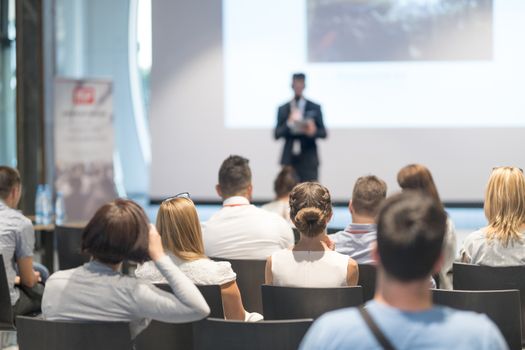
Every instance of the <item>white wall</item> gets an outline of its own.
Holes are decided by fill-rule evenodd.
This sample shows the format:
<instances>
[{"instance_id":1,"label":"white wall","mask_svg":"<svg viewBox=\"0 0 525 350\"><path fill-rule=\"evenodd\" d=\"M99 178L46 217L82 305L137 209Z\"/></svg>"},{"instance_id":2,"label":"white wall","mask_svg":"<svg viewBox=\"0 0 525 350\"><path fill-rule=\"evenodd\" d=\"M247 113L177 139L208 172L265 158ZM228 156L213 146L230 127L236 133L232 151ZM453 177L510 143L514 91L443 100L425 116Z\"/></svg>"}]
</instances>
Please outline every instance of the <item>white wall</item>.
<instances>
[{"instance_id":1,"label":"white wall","mask_svg":"<svg viewBox=\"0 0 525 350\"><path fill-rule=\"evenodd\" d=\"M208 200L218 199L214 191L219 165L230 154L239 154L249 158L254 176L254 198L261 200L272 198L273 178L279 170L278 161L283 144L273 140L272 130L225 129L224 124L222 35L221 1L214 0L154 0L153 5L153 61L151 81L151 105L150 122L152 142L152 158L150 192L151 198L161 198L183 191L189 191L195 199ZM353 183L358 176L373 173L386 180L391 191L397 190L396 173L404 165L415 162L423 163L431 169L444 201L481 201L486 181L493 166L510 164L524 167L525 161L523 129L457 128L453 129L333 129L328 125L329 139L320 142L321 162L320 180L331 189L333 200L346 201L350 195Z\"/></svg>"}]
</instances>

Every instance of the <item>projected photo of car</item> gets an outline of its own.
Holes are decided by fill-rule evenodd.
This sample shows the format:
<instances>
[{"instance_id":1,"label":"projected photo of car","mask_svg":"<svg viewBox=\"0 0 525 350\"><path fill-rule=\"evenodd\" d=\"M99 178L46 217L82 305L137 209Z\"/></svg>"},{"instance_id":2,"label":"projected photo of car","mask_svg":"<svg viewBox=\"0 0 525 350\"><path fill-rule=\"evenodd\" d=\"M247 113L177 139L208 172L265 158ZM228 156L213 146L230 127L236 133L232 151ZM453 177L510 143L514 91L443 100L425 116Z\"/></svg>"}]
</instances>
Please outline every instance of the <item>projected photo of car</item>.
<instances>
[{"instance_id":1,"label":"projected photo of car","mask_svg":"<svg viewBox=\"0 0 525 350\"><path fill-rule=\"evenodd\" d=\"M392 61L438 61L493 60L493 0L307 0L307 29L308 61L313 62Z\"/></svg>"}]
</instances>

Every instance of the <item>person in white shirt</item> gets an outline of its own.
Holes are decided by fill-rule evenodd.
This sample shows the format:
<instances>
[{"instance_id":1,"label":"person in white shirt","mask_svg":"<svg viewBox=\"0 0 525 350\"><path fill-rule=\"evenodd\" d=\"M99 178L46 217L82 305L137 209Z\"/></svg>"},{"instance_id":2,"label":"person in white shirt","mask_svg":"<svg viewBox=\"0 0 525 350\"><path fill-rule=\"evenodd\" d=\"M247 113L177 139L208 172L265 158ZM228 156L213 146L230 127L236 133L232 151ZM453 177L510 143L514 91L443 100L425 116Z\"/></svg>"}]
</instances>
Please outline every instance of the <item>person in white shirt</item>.
<instances>
[{"instance_id":1,"label":"person in white shirt","mask_svg":"<svg viewBox=\"0 0 525 350\"><path fill-rule=\"evenodd\" d=\"M460 254L463 262L491 266L508 266L525 265L525 177L521 169L514 167L499 167L494 169L490 177L485 194L484 211L488 222L488 226L470 234L466 237Z\"/></svg>"},{"instance_id":2,"label":"person in white shirt","mask_svg":"<svg viewBox=\"0 0 525 350\"><path fill-rule=\"evenodd\" d=\"M397 175L397 181L402 190L417 190L433 197L438 203L442 203L432 176L430 170L422 164L409 164L401 169ZM446 226L446 231L443 243L443 256L444 260L441 269L438 274L441 289L452 289L452 281L448 273L452 270L453 263L456 257L456 235L453 223L447 215Z\"/></svg>"},{"instance_id":3,"label":"person in white shirt","mask_svg":"<svg viewBox=\"0 0 525 350\"><path fill-rule=\"evenodd\" d=\"M306 182L295 187L290 194L290 204L292 220L300 233L300 241L292 248L279 251L267 259L265 275L265 283L279 286L324 288L356 285L358 280L358 265L351 257L333 251L333 247L326 233L326 227L332 215L332 208L330 195L328 189L318 183Z\"/></svg>"},{"instance_id":4,"label":"person in white shirt","mask_svg":"<svg viewBox=\"0 0 525 350\"><path fill-rule=\"evenodd\" d=\"M225 319L248 321L258 321L262 319L261 314L245 312L240 293L236 281L236 274L232 269L230 263L225 261L213 261L205 256L201 230L198 214L194 204L187 193L165 200L161 205L157 217L157 226L162 239L163 247L172 261L192 282L198 285L220 285ZM154 262L149 261L138 266L135 272L136 276L154 283L167 283L166 279L157 268Z\"/></svg>"},{"instance_id":5,"label":"person in white shirt","mask_svg":"<svg viewBox=\"0 0 525 350\"><path fill-rule=\"evenodd\" d=\"M293 226L293 224L290 218L289 195L292 190L298 183L298 178L296 173L294 169L290 166L284 166L278 175L274 182L274 191L276 195L276 199L275 200L264 205L261 208L271 212L273 212L281 216L286 220Z\"/></svg>"},{"instance_id":6,"label":"person in white shirt","mask_svg":"<svg viewBox=\"0 0 525 350\"><path fill-rule=\"evenodd\" d=\"M351 257L359 264L373 264L372 249L376 241L377 233L375 220L381 204L386 197L387 190L387 186L384 181L373 175L359 177L354 186L352 194L352 198L349 203L349 210L353 221L344 230L328 236L333 241L336 251Z\"/></svg>"},{"instance_id":7,"label":"person in white shirt","mask_svg":"<svg viewBox=\"0 0 525 350\"><path fill-rule=\"evenodd\" d=\"M247 159L236 155L232 155L222 162L219 172L219 182L216 188L218 194L223 200L223 208L216 213L206 222L202 224L205 254L210 257L216 257L230 259L244 259L263 260L276 251L293 245L294 241L293 231L289 224L281 217L250 204L252 193L251 171Z\"/></svg>"}]
</instances>

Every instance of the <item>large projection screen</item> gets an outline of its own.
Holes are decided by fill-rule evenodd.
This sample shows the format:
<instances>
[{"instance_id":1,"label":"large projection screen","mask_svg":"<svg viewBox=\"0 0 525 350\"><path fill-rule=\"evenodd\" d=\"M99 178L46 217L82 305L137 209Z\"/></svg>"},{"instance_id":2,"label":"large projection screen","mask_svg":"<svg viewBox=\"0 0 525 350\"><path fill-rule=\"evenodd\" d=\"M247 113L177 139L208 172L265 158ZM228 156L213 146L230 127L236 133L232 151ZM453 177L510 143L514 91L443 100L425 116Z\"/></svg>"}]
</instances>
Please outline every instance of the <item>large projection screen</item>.
<instances>
[{"instance_id":1,"label":"large projection screen","mask_svg":"<svg viewBox=\"0 0 525 350\"><path fill-rule=\"evenodd\" d=\"M188 190L196 200L218 200L215 190L218 169L223 159L233 153L249 158L253 173L254 199L263 201L273 198L273 180L278 171L282 140L274 141L272 134L278 105L291 100L290 75L300 70L307 74L306 96L322 105L329 137L318 142L321 160L320 181L329 188L335 201L348 201L355 179L361 175L375 174L387 181L390 193L397 190L396 172L407 163L423 163L431 169L443 200L447 202L480 202L492 167L502 165L525 166L525 100L522 96L525 89L525 42L520 38L525 29L525 2L517 0L446 0L418 1L294 0L284 1L226 0L220 1L156 0L152 2L153 44L150 123L152 146L150 198L158 199Z\"/></svg>"}]
</instances>

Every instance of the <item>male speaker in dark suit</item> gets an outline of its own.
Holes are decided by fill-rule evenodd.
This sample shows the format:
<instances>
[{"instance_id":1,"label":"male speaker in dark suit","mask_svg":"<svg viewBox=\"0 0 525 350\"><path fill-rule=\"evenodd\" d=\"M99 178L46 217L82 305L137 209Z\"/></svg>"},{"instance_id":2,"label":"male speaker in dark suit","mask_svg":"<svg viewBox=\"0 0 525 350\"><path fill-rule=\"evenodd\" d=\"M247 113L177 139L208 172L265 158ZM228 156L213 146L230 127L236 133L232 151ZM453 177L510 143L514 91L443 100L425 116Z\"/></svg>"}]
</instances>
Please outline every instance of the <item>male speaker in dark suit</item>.
<instances>
[{"instance_id":1,"label":"male speaker in dark suit","mask_svg":"<svg viewBox=\"0 0 525 350\"><path fill-rule=\"evenodd\" d=\"M278 108L277 125L274 131L275 139L284 138L285 142L281 159L281 165L291 165L295 170L301 182L308 181L318 181L318 175L319 160L316 141L317 138L326 138L327 134L324 124L320 105L307 100L303 96L303 92L305 88L305 75L302 73L295 73L292 78L292 88L294 92L294 98L289 102L283 105Z\"/></svg>"}]
</instances>

